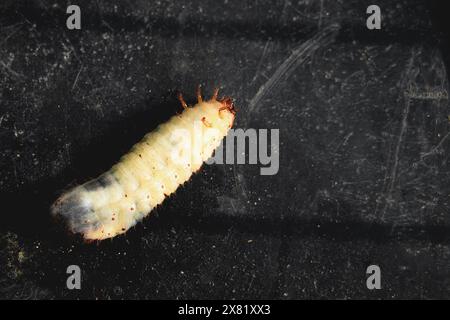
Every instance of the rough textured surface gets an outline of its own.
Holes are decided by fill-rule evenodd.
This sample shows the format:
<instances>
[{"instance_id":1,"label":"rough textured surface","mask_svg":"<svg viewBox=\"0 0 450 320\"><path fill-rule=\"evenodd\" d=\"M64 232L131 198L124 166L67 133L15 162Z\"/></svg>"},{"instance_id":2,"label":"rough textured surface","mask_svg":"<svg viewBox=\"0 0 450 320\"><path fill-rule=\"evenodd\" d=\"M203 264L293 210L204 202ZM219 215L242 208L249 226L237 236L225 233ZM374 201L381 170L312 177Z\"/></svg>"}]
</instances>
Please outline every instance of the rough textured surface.
<instances>
[{"instance_id":1,"label":"rough textured surface","mask_svg":"<svg viewBox=\"0 0 450 320\"><path fill-rule=\"evenodd\" d=\"M65 26L65 7L55 1L3 1L0 5L0 107L1 171L0 298L263 298L286 299L313 298L449 298L450 228L450 170L449 165L450 127L447 73L449 58L448 36L439 31L443 26L430 18L446 11L425 1L377 1L382 10L382 31L368 31L365 25L367 1L216 1L212 2L132 1L77 1L82 10L82 31L68 31ZM200 82L207 91L219 84L224 94L234 97L239 110L236 119L237 128L280 128L280 172L274 176L260 176L258 165L221 165L207 166L141 224L121 238L87 245L57 229L49 214L49 206L66 187L82 182L103 172L144 135L180 109L174 93L180 89L193 101L195 88ZM372 263L381 266L383 289L375 292L365 289L366 267ZM72 263L82 268L82 290L67 291L65 270Z\"/></svg>"}]
</instances>

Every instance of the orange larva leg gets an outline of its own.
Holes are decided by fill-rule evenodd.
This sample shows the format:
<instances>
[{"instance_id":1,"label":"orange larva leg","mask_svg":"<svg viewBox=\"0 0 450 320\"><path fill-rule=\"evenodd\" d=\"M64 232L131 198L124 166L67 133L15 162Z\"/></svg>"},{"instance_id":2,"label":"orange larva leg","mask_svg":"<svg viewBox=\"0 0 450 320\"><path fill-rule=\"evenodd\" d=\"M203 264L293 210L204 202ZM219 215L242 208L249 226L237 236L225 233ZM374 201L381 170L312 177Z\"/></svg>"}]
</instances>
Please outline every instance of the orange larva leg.
<instances>
[{"instance_id":1,"label":"orange larva leg","mask_svg":"<svg viewBox=\"0 0 450 320\"><path fill-rule=\"evenodd\" d=\"M183 97L181 92L178 93L178 98L183 108L183 109L187 109L188 106L187 105Z\"/></svg>"},{"instance_id":2,"label":"orange larva leg","mask_svg":"<svg viewBox=\"0 0 450 320\"><path fill-rule=\"evenodd\" d=\"M212 99L211 97L211 101L213 101L217 100L219 89L220 88L215 88L213 94Z\"/></svg>"},{"instance_id":3,"label":"orange larva leg","mask_svg":"<svg viewBox=\"0 0 450 320\"><path fill-rule=\"evenodd\" d=\"M201 94L201 86L199 85L198 84L196 93L197 97L198 103L201 103L203 100Z\"/></svg>"}]
</instances>

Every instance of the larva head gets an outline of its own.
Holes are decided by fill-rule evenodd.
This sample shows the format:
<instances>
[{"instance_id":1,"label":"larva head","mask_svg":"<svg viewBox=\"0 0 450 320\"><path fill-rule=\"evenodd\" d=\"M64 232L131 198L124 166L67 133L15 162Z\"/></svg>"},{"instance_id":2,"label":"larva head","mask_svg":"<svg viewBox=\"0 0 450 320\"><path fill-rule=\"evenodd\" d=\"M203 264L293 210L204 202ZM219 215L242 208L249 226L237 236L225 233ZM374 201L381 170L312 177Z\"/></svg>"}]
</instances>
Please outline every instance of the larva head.
<instances>
[{"instance_id":1,"label":"larva head","mask_svg":"<svg viewBox=\"0 0 450 320\"><path fill-rule=\"evenodd\" d=\"M219 111L223 111L226 110L234 116L235 116L236 112L236 110L233 101L230 97L226 97L221 100L218 101L222 104L221 109L220 107Z\"/></svg>"},{"instance_id":2,"label":"larva head","mask_svg":"<svg viewBox=\"0 0 450 320\"><path fill-rule=\"evenodd\" d=\"M225 136L230 128L232 127L235 119L235 109L231 98L225 98L220 100L214 100L204 101L198 104L202 116L198 118L203 122L206 129L212 129L219 130L222 136Z\"/></svg>"},{"instance_id":3,"label":"larva head","mask_svg":"<svg viewBox=\"0 0 450 320\"><path fill-rule=\"evenodd\" d=\"M227 129L231 128L234 122L236 111L232 98L226 97L219 99L218 98L219 89L217 87L214 91L212 96L210 100L204 101L201 93L201 89L199 84L196 91L198 103L201 109L203 107L209 110L215 108L217 111L217 117L222 124L226 124ZM187 105L183 98L182 94L179 93L178 97L184 109L187 109ZM204 121L205 125L209 126L207 121Z\"/></svg>"}]
</instances>

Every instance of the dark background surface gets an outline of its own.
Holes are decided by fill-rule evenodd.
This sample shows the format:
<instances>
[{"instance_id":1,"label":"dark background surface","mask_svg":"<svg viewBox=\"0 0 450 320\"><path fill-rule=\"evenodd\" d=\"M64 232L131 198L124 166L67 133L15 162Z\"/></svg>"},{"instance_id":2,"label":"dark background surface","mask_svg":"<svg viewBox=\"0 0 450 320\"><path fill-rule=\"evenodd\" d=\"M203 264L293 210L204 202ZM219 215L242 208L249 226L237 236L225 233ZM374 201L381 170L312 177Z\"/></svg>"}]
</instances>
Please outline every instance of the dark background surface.
<instances>
[{"instance_id":1,"label":"dark background surface","mask_svg":"<svg viewBox=\"0 0 450 320\"><path fill-rule=\"evenodd\" d=\"M450 166L450 112L448 98L408 98L405 94L411 85L421 93L448 92L447 72L449 57L444 7L425 1L377 1L382 10L382 31L369 31L365 26L369 1L115 1L76 1L82 11L82 31L66 30L65 1L5 1L0 3L0 192L0 298L178 298L209 299L214 298L291 299L314 298L450 298ZM236 128L280 129L280 172L273 176L259 176L259 165L207 165L146 219L123 236L89 245L62 232L49 217L48 207L63 190L103 172L144 135L180 109L175 93L180 89L192 103L196 86L199 82L207 93L216 85L235 99L238 110ZM365 270L370 263L382 267L382 290L367 291ZM66 290L66 268L73 263L82 268L82 290Z\"/></svg>"}]
</instances>

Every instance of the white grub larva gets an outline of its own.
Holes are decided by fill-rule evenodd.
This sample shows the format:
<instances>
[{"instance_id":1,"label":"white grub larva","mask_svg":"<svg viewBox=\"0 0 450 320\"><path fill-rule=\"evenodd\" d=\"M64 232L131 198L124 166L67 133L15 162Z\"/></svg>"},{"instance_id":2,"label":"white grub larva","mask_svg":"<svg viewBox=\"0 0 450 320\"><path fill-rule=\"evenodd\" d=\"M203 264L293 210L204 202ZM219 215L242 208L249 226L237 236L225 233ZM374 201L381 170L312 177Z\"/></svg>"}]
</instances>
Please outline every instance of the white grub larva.
<instances>
[{"instance_id":1,"label":"white grub larva","mask_svg":"<svg viewBox=\"0 0 450 320\"><path fill-rule=\"evenodd\" d=\"M217 100L218 88L214 92L213 97L207 101L203 101L199 86L197 92L198 103L189 108L180 93L179 98L184 110L148 134L114 165L110 170L96 178L74 188L63 194L53 205L51 209L52 214L62 220L72 233L80 234L87 240L102 240L124 233L144 217L182 184L188 180L212 154L226 135L233 124L236 112L231 98Z\"/></svg>"}]
</instances>

